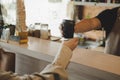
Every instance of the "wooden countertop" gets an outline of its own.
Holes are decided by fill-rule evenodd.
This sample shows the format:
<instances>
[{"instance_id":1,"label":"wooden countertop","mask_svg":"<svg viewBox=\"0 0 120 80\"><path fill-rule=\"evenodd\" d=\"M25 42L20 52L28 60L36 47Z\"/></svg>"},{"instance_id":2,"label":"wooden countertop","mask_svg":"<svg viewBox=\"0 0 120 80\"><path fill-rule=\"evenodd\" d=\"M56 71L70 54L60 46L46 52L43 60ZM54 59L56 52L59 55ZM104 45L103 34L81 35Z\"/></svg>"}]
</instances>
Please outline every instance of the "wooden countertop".
<instances>
[{"instance_id":1,"label":"wooden countertop","mask_svg":"<svg viewBox=\"0 0 120 80\"><path fill-rule=\"evenodd\" d=\"M114 73L120 75L120 57L111 55L96 51L88 50L89 49L84 49L76 48L73 53L74 53L72 57L71 61L81 64L92 67L98 69L109 72Z\"/></svg>"},{"instance_id":2,"label":"wooden countertop","mask_svg":"<svg viewBox=\"0 0 120 80\"><path fill-rule=\"evenodd\" d=\"M50 62L51 62L58 51L60 44L60 43L47 40L43 40L39 38L37 38L29 37L28 44L17 44L19 43L9 41L9 43L0 42L0 46L7 49L15 52L20 52L18 53L22 54L34 57L34 58L46 60ZM120 57L111 55L96 51L94 51L86 49L77 48L73 51L73 55L71 61L72 62L79 64L85 65L87 66L101 70L112 73L119 75L120 75Z\"/></svg>"}]
</instances>

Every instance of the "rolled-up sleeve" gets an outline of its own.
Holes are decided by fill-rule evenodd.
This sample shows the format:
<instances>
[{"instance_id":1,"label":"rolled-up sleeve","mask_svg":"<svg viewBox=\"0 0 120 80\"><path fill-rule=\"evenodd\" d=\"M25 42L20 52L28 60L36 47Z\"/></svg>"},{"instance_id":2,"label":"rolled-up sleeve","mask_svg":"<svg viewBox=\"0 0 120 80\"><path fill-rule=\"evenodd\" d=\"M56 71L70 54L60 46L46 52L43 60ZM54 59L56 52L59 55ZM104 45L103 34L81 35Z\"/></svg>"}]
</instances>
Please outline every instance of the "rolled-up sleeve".
<instances>
[{"instance_id":1,"label":"rolled-up sleeve","mask_svg":"<svg viewBox=\"0 0 120 80\"><path fill-rule=\"evenodd\" d=\"M71 49L66 46L62 45L62 47L60 48L58 53L55 57L54 62L53 60L52 64L48 65L41 73L43 74L50 73L55 73L59 74L59 77L63 80L67 80L68 76L65 69L69 63L70 60L72 56L72 52Z\"/></svg>"},{"instance_id":2,"label":"rolled-up sleeve","mask_svg":"<svg viewBox=\"0 0 120 80\"><path fill-rule=\"evenodd\" d=\"M67 66L70 60L72 55L72 51L66 46L62 45L62 46L59 51L57 55L55 57L54 61L50 64L45 67L45 69L43 69L43 71L39 73L35 73L30 75L25 75L21 76L17 75L14 73L10 72L0 71L0 80L68 80L68 76L65 69Z\"/></svg>"}]
</instances>

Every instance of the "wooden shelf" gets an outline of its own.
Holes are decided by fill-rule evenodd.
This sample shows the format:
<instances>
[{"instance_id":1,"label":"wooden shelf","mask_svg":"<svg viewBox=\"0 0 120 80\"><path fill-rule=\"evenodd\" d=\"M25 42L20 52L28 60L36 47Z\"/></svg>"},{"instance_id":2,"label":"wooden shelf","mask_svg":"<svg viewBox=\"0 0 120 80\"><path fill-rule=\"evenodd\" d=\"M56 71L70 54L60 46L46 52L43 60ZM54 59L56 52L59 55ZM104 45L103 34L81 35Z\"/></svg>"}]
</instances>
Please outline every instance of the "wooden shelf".
<instances>
[{"instance_id":1,"label":"wooden shelf","mask_svg":"<svg viewBox=\"0 0 120 80\"><path fill-rule=\"evenodd\" d=\"M74 5L76 6L83 5L84 7L84 5L97 6L111 6L116 7L120 6L120 3L104 3L98 2L100 3L96 2L84 2L78 1L74 1Z\"/></svg>"}]
</instances>

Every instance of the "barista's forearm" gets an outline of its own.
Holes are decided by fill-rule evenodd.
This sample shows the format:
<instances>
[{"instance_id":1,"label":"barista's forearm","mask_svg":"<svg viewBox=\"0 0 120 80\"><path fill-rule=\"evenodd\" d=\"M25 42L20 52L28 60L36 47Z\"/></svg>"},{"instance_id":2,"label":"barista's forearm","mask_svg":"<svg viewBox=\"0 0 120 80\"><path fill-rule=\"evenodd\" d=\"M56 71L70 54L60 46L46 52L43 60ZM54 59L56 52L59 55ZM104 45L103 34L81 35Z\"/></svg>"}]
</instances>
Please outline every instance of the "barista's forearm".
<instances>
[{"instance_id":1,"label":"barista's forearm","mask_svg":"<svg viewBox=\"0 0 120 80\"><path fill-rule=\"evenodd\" d=\"M89 31L100 27L101 25L100 20L97 18L93 18L89 19L85 19L80 21L81 22L76 23L74 30L75 30L75 33L77 33Z\"/></svg>"}]
</instances>

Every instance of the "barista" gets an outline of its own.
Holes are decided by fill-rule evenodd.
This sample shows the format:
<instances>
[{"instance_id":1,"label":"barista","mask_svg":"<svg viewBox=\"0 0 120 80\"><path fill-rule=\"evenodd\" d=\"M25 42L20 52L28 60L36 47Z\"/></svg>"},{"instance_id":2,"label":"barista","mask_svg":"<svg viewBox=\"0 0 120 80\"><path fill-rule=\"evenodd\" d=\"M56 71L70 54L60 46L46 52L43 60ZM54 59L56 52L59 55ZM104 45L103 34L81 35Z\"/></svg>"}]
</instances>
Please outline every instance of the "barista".
<instances>
[{"instance_id":1,"label":"barista","mask_svg":"<svg viewBox=\"0 0 120 80\"><path fill-rule=\"evenodd\" d=\"M105 49L105 53L108 53L114 55L120 56L120 48L119 50L120 46L120 7L118 7L111 9L107 9L98 14L96 17L88 19L84 19L77 23L76 24L74 28L74 32L76 33L89 31L95 29L103 27L106 32L106 42Z\"/></svg>"}]
</instances>

